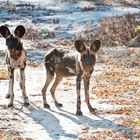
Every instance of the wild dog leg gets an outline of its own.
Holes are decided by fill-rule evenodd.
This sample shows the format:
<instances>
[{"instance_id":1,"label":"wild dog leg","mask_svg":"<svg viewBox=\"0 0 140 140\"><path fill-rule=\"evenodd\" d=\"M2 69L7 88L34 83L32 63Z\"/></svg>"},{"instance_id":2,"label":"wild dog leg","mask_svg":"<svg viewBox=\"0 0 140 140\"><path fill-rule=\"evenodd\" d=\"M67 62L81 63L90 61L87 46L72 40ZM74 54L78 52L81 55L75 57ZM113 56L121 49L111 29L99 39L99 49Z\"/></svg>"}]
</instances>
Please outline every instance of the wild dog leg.
<instances>
[{"instance_id":1,"label":"wild dog leg","mask_svg":"<svg viewBox=\"0 0 140 140\"><path fill-rule=\"evenodd\" d=\"M81 75L78 75L76 81L77 97L77 108L76 115L82 115L81 108L81 99L80 95L81 83Z\"/></svg>"},{"instance_id":2,"label":"wild dog leg","mask_svg":"<svg viewBox=\"0 0 140 140\"><path fill-rule=\"evenodd\" d=\"M8 105L6 106L9 107L13 106L14 94L13 87L14 89L14 68L9 67L8 69L9 73L9 90L7 96L8 97L10 97L10 101Z\"/></svg>"},{"instance_id":3,"label":"wild dog leg","mask_svg":"<svg viewBox=\"0 0 140 140\"><path fill-rule=\"evenodd\" d=\"M46 96L46 92L48 87L52 81L54 76L54 75L49 72L49 70L47 70L46 79L45 85L44 86L42 90L43 102L44 107L46 108L50 108L49 104L47 103Z\"/></svg>"},{"instance_id":4,"label":"wild dog leg","mask_svg":"<svg viewBox=\"0 0 140 140\"><path fill-rule=\"evenodd\" d=\"M97 110L93 108L90 103L89 98L89 82L90 84L89 79L88 77L85 77L83 78L84 82L85 96L85 100L89 110L91 113L95 114L95 110Z\"/></svg>"},{"instance_id":5,"label":"wild dog leg","mask_svg":"<svg viewBox=\"0 0 140 140\"><path fill-rule=\"evenodd\" d=\"M21 87L23 97L24 103L25 106L29 106L28 98L26 94L25 81L25 70L26 69L22 68L20 70L20 89Z\"/></svg>"},{"instance_id":6,"label":"wild dog leg","mask_svg":"<svg viewBox=\"0 0 140 140\"><path fill-rule=\"evenodd\" d=\"M5 98L9 99L10 97L10 85L9 88L8 92L5 97ZM10 80L11 70L10 64L8 66L8 70L9 78ZM8 63L6 64L10 63L7 58L6 56L6 63Z\"/></svg>"},{"instance_id":7,"label":"wild dog leg","mask_svg":"<svg viewBox=\"0 0 140 140\"><path fill-rule=\"evenodd\" d=\"M56 73L56 77L53 85L50 91L51 91L51 94L55 104L55 106L60 107L62 107L62 104L57 102L55 95L55 92L56 88L59 84L63 78L62 76L58 74L58 76Z\"/></svg>"}]
</instances>

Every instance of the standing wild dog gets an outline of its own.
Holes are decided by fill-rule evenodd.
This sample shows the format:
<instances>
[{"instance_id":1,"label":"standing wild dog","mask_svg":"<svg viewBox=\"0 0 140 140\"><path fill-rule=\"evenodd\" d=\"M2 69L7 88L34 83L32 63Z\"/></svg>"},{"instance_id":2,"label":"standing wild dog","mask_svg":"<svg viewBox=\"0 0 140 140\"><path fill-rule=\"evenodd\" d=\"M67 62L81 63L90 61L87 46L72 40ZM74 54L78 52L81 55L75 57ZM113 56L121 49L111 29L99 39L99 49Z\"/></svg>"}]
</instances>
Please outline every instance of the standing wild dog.
<instances>
[{"instance_id":1,"label":"standing wild dog","mask_svg":"<svg viewBox=\"0 0 140 140\"><path fill-rule=\"evenodd\" d=\"M91 44L90 48L87 48L81 40L77 40L76 42L75 40L75 47L77 51L78 52L67 51L55 49L51 50L45 57L46 77L46 81L44 86L42 90L43 99L43 103L45 108L50 108L46 100L46 91L49 85L52 81L55 74L55 80L52 86L50 91L55 104L58 107L62 107L62 104L57 102L55 95L55 91L60 82L63 78L63 77L72 76L77 76L76 82L77 94L77 108L76 115L82 115L81 108L81 99L80 95L81 81L83 78L84 84L85 96L85 100L89 109L89 110L91 113L95 113L95 109L93 108L92 107L89 101L89 82L92 73L94 69L94 67L96 60L96 54L99 49L101 45L101 44L100 40L96 40Z\"/></svg>"},{"instance_id":2,"label":"standing wild dog","mask_svg":"<svg viewBox=\"0 0 140 140\"><path fill-rule=\"evenodd\" d=\"M26 95L25 82L25 75L24 71L26 66L26 53L24 49L23 48L23 44L20 39L22 38L25 32L25 28L23 26L19 25L20 26L17 26L14 32L14 35L10 33L10 30L5 26L1 26L0 28L0 32L2 36L6 39L6 44L7 48L6 55L6 64L8 65L9 79L9 86L8 95L7 93L6 98L10 98L10 103L6 106L9 107L13 106L14 94L13 87L14 89L14 72L15 68L19 68L20 70L20 88L21 88L24 101L24 105L27 106L29 105L28 98Z\"/></svg>"}]
</instances>

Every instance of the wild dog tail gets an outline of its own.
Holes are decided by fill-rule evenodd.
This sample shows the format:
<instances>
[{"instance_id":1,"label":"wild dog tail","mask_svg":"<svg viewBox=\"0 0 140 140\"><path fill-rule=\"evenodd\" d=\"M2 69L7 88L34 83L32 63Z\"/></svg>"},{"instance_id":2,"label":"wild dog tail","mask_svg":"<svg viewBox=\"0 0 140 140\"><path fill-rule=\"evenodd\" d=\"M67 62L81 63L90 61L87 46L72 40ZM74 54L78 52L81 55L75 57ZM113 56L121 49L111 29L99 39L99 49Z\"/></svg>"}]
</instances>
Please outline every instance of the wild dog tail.
<instances>
[{"instance_id":1,"label":"wild dog tail","mask_svg":"<svg viewBox=\"0 0 140 140\"><path fill-rule=\"evenodd\" d=\"M55 60L57 56L56 57L57 53L57 49L53 49L49 51L45 56L45 66L47 71L52 75L54 75L55 67Z\"/></svg>"}]
</instances>

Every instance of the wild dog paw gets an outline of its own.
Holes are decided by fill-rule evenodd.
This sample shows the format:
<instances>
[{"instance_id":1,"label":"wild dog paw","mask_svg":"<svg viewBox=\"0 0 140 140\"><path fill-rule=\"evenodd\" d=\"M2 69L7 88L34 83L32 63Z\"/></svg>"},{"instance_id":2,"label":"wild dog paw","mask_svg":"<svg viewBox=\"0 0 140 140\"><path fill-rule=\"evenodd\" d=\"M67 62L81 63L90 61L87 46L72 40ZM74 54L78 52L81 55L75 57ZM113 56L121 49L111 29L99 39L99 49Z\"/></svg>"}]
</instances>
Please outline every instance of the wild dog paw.
<instances>
[{"instance_id":1,"label":"wild dog paw","mask_svg":"<svg viewBox=\"0 0 140 140\"><path fill-rule=\"evenodd\" d=\"M82 115L84 114L80 111L78 111L77 110L76 115Z\"/></svg>"},{"instance_id":2,"label":"wild dog paw","mask_svg":"<svg viewBox=\"0 0 140 140\"><path fill-rule=\"evenodd\" d=\"M58 107L63 107L63 105L61 103L55 102L55 106Z\"/></svg>"},{"instance_id":3,"label":"wild dog paw","mask_svg":"<svg viewBox=\"0 0 140 140\"><path fill-rule=\"evenodd\" d=\"M97 109L93 108L91 108L89 109L90 113L95 114L97 114Z\"/></svg>"},{"instance_id":4,"label":"wild dog paw","mask_svg":"<svg viewBox=\"0 0 140 140\"><path fill-rule=\"evenodd\" d=\"M27 107L31 104L28 102L24 102L24 106Z\"/></svg>"},{"instance_id":5,"label":"wild dog paw","mask_svg":"<svg viewBox=\"0 0 140 140\"><path fill-rule=\"evenodd\" d=\"M49 104L45 103L44 104L44 108L50 108Z\"/></svg>"}]
</instances>

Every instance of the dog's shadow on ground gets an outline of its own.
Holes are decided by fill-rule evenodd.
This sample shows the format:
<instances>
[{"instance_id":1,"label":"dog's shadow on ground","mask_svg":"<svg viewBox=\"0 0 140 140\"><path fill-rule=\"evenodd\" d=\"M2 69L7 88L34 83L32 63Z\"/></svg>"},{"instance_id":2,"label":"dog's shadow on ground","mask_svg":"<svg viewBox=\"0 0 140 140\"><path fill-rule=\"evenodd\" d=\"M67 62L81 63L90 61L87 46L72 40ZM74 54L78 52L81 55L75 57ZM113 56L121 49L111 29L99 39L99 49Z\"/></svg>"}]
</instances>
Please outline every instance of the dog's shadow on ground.
<instances>
[{"instance_id":1,"label":"dog's shadow on ground","mask_svg":"<svg viewBox=\"0 0 140 140\"><path fill-rule=\"evenodd\" d=\"M108 128L113 129L118 132L121 132L121 130L127 130L131 131L131 129L125 126L122 126L112 121L100 116L92 117L92 113L90 118L87 116L76 116L76 115L62 109L60 109L57 111L44 109L40 107L33 105L33 109L31 112L26 114L28 117L32 118L35 122L36 123L42 126L43 128L49 136L50 137L53 139L57 139L59 140L61 136L65 136L64 137L76 139L78 136L75 134L69 133L69 134L64 130L63 126L60 125L60 121L58 115L60 115L60 116L68 119L78 125L80 125L79 127L82 125L88 125L93 127L94 128ZM57 114L57 117L54 115ZM99 119L94 119L97 118Z\"/></svg>"},{"instance_id":2,"label":"dog's shadow on ground","mask_svg":"<svg viewBox=\"0 0 140 140\"><path fill-rule=\"evenodd\" d=\"M35 105L32 104L32 111L31 109L30 113L25 113L27 117L33 118L31 119L37 124L41 125L46 132L50 138L59 140L61 135L62 136L69 138L71 137L72 138L77 138L77 135L71 134L66 133L65 131L60 124L60 123L59 119L52 114L54 112L50 109L44 109Z\"/></svg>"},{"instance_id":3,"label":"dog's shadow on ground","mask_svg":"<svg viewBox=\"0 0 140 140\"><path fill-rule=\"evenodd\" d=\"M118 124L104 117L103 117L99 114L95 115L95 117L92 113L90 117L84 115L75 117L76 115L67 111L66 111L62 109L60 109L61 111L59 114L67 118L68 118L74 122L79 125L84 125L88 126L88 125L92 127L93 129L100 128L106 129L106 128L110 129L114 129L116 131L121 133L122 130L127 130L125 131L123 132L130 131L128 132L132 133L132 129L126 126ZM54 112L58 113L59 112L54 111Z\"/></svg>"}]
</instances>

